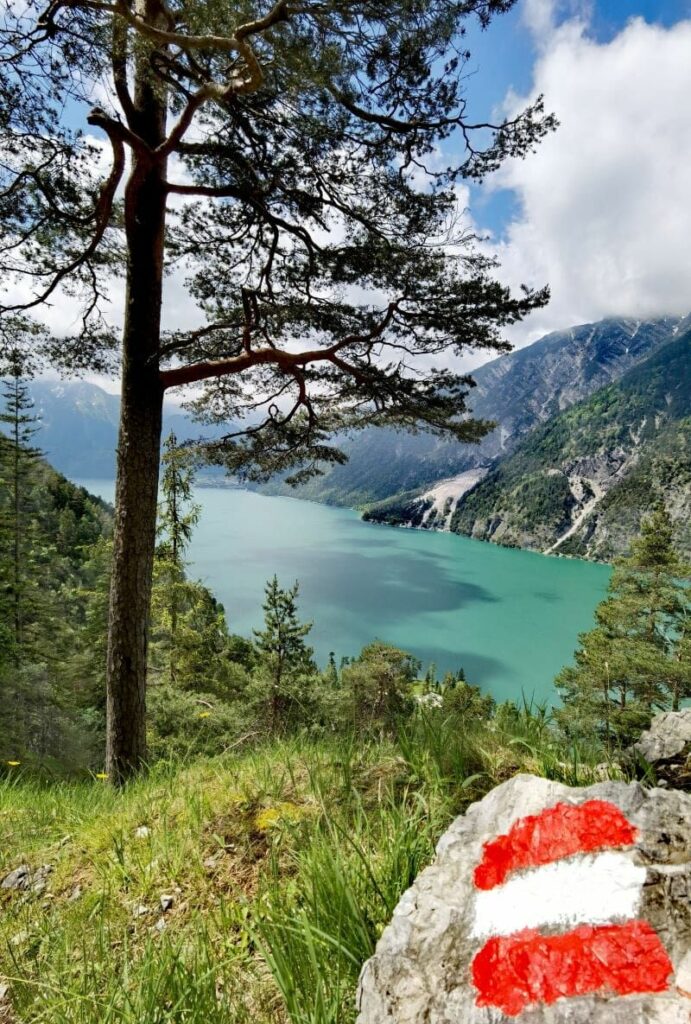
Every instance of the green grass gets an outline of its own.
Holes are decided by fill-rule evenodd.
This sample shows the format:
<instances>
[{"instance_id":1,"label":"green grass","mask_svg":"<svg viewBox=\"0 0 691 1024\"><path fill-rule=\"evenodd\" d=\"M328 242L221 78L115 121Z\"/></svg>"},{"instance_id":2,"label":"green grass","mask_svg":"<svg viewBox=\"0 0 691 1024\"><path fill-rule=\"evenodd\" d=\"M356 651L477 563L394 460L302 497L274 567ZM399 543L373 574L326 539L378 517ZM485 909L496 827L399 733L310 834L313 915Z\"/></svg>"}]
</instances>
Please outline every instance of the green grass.
<instances>
[{"instance_id":1,"label":"green grass","mask_svg":"<svg viewBox=\"0 0 691 1024\"><path fill-rule=\"evenodd\" d=\"M233 1024L289 1021L293 1024L345 1024L354 1020L354 992L361 964L370 955L402 892L432 857L436 841L454 816L497 783L522 770L575 782L592 778L581 754L561 750L541 710L527 708L509 729L495 722L463 728L438 714L409 723L395 742L381 739L285 740L257 750L181 765L158 764L149 775L117 794L103 780L49 785L18 776L0 781L0 877L21 863L54 865L47 889L39 895L0 890L0 981L10 985L11 1007L0 1004L0 1020L38 1024ZM163 916L158 903L162 894L174 895L173 908Z\"/></svg>"}]
</instances>

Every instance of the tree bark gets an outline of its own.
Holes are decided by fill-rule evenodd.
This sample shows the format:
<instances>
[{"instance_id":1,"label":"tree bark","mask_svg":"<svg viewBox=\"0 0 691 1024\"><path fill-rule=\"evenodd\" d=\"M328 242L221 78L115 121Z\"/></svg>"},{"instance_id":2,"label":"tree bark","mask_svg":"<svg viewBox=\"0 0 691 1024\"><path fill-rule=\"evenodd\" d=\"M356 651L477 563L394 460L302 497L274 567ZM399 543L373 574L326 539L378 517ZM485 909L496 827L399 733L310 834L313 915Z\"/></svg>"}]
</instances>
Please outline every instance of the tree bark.
<instances>
[{"instance_id":1,"label":"tree bark","mask_svg":"<svg viewBox=\"0 0 691 1024\"><path fill-rule=\"evenodd\" d=\"M148 147L134 152L125 194L125 226L128 256L125 318L123 334L121 407L118 445L113 562L110 597L106 678L107 686L106 767L112 783L121 784L146 764L146 687L148 632L154 555L162 417L163 389L159 373L159 358L165 224L165 162L151 152L165 137L166 100L160 85L150 73L150 54L140 50L135 71L133 128ZM154 22L161 8L154 0L138 0L138 14Z\"/></svg>"}]
</instances>

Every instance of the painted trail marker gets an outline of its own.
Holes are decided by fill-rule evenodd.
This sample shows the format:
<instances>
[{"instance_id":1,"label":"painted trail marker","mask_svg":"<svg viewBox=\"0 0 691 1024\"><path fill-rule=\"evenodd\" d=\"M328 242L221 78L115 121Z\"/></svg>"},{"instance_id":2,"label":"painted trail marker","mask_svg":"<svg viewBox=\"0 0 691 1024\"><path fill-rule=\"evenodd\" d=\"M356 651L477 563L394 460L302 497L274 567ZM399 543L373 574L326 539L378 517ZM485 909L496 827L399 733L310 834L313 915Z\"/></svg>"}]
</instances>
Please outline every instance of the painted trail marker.
<instances>
[{"instance_id":1,"label":"painted trail marker","mask_svg":"<svg viewBox=\"0 0 691 1024\"><path fill-rule=\"evenodd\" d=\"M359 1024L626 1024L691 1024L691 796L667 790L645 790L637 784L604 783L585 789L574 789L530 776L518 776L495 790L455 821L439 843L435 864L422 873L401 900L372 957L363 969L358 994Z\"/></svg>"},{"instance_id":2,"label":"painted trail marker","mask_svg":"<svg viewBox=\"0 0 691 1024\"><path fill-rule=\"evenodd\" d=\"M475 907L471 936L487 939L473 959L472 974L479 1006L493 1006L514 1017L533 1004L601 992L620 994L665 992L674 969L660 939L649 923L637 918L648 871L633 862L631 851L638 834L616 805L597 799L578 805L562 803L516 821L509 832L485 843L482 862L474 869Z\"/></svg>"}]
</instances>

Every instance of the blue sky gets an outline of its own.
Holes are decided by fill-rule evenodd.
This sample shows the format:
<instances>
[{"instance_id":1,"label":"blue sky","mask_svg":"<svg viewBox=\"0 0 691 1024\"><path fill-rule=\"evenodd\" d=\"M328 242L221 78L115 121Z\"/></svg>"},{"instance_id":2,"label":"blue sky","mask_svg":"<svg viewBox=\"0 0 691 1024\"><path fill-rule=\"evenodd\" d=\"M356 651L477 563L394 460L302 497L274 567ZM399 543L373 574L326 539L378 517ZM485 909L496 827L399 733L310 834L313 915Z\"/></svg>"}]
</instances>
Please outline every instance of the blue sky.
<instances>
[{"instance_id":1,"label":"blue sky","mask_svg":"<svg viewBox=\"0 0 691 1024\"><path fill-rule=\"evenodd\" d=\"M472 75L468 82L468 94L474 115L491 116L510 92L527 96L531 90L535 64L540 54L540 46L529 26L526 0L520 1L507 15L496 18L486 31L471 28L467 36L467 44L472 56L468 68ZM649 24L655 24L670 28L684 19L691 18L691 0L599 0L593 3L579 3L575 0L559 0L550 6L556 26L576 16L587 19L587 34L598 44L610 43L626 26L631 19L642 18ZM483 226L500 235L516 212L517 197L506 189L489 194L483 189L472 191L472 206L481 216Z\"/></svg>"}]
</instances>

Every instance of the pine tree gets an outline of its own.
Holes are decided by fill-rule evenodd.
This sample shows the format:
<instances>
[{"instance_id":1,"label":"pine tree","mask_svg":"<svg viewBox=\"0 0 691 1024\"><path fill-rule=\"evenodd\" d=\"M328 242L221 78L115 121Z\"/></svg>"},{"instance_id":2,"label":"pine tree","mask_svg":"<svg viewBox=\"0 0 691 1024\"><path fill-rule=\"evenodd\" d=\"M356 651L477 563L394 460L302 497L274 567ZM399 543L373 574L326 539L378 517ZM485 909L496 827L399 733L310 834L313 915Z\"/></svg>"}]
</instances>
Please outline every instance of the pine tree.
<instances>
[{"instance_id":1,"label":"pine tree","mask_svg":"<svg viewBox=\"0 0 691 1024\"><path fill-rule=\"evenodd\" d=\"M639 733L656 710L670 708L678 710L681 700L691 695L691 662L688 644L688 624L691 611L691 593L688 588L689 568L682 562L674 548L672 523L664 505L658 504L650 518L643 521L640 536L633 541L630 553L615 563L606 598L596 609L596 628L580 635L574 665L563 669L555 681L565 705L556 714L568 735L600 738L608 749L629 741Z\"/></svg>"},{"instance_id":2,"label":"pine tree","mask_svg":"<svg viewBox=\"0 0 691 1024\"><path fill-rule=\"evenodd\" d=\"M359 656L342 670L342 683L348 697L351 724L356 730L373 729L392 734L399 720L413 708L413 686L421 666L420 661L408 653L380 641L376 641L363 648Z\"/></svg>"},{"instance_id":3,"label":"pine tree","mask_svg":"<svg viewBox=\"0 0 691 1024\"><path fill-rule=\"evenodd\" d=\"M301 689L301 681L306 677L313 677L316 671L312 648L307 645L305 640L312 628L312 623L301 623L298 618L297 601L299 586L298 581L290 589L282 590L275 575L267 584L265 591L263 630L253 630L258 654L258 673L264 691L268 714L268 730L273 734L279 730L305 697Z\"/></svg>"},{"instance_id":4,"label":"pine tree","mask_svg":"<svg viewBox=\"0 0 691 1024\"><path fill-rule=\"evenodd\" d=\"M2 392L6 405L0 416L0 423L5 425L5 436L0 441L0 478L5 497L3 503L1 525L5 550L3 559L6 576L4 588L8 606L15 664L19 665L25 643L25 622L31 584L30 561L33 527L29 480L32 468L42 454L32 443L39 429L39 419L34 413L34 406L23 371L22 361L18 352L14 351Z\"/></svg>"}]
</instances>

